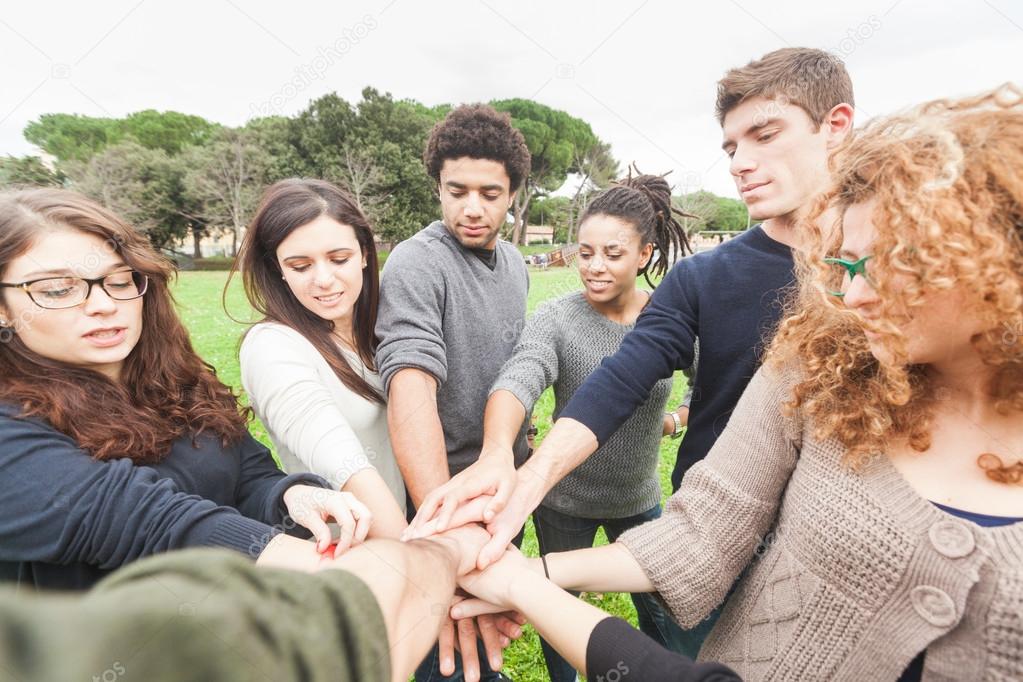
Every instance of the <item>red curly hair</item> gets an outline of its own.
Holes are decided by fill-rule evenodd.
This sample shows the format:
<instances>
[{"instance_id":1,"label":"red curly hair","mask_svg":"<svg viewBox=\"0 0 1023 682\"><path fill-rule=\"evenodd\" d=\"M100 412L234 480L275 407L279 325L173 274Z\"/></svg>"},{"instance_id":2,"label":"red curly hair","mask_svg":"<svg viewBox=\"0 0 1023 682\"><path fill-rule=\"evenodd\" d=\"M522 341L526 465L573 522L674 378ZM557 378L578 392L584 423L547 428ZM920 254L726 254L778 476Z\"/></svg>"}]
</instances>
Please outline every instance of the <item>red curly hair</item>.
<instances>
[{"instance_id":1,"label":"red curly hair","mask_svg":"<svg viewBox=\"0 0 1023 682\"><path fill-rule=\"evenodd\" d=\"M169 453L172 443L183 435L207 432L217 435L225 446L241 440L246 432L246 418L231 391L216 378L214 369L197 355L176 312L168 285L174 273L172 265L153 250L146 238L102 206L72 191L46 188L0 193L0 277L13 259L26 252L43 230L56 228L80 231L100 237L133 269L149 276L150 283L144 297L141 338L124 362L123 380L119 385L98 372L57 362L34 353L20 340L15 328L0 352L0 401L20 407L20 417L39 417L68 436L96 459L129 458L140 464L156 463Z\"/></svg>"},{"instance_id":2,"label":"red curly hair","mask_svg":"<svg viewBox=\"0 0 1023 682\"><path fill-rule=\"evenodd\" d=\"M930 448L932 412L938 396L925 366L908 363L901 322L922 304L928 291L958 289L969 292L986 330L971 341L991 371L990 394L1000 412L1023 410L1023 96L1019 87L1008 84L995 91L970 99L933 101L906 113L873 121L846 143L832 159L833 187L808 215L805 228L811 247L797 258L799 291L769 350L769 361L778 366L800 365L803 370L788 408L809 417L818 438L835 438L847 448L846 463L856 467L873 454L884 451L891 438L904 438L918 452ZM827 293L835 285L822 259L837 252L842 229L825 221L848 206L874 199L876 238L872 247L871 276L881 302L882 341L891 352L884 362L877 359L868 346L860 318Z\"/></svg>"}]
</instances>

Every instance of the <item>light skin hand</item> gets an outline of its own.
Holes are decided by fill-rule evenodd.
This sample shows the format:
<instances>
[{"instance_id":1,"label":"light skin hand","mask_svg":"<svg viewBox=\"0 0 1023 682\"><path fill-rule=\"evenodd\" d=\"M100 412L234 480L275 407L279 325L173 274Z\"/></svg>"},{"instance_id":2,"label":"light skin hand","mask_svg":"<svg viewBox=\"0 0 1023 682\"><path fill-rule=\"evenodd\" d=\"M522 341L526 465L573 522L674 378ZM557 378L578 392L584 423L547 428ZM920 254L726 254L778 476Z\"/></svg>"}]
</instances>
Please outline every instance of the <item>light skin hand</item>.
<instances>
[{"instance_id":1,"label":"light skin hand","mask_svg":"<svg viewBox=\"0 0 1023 682\"><path fill-rule=\"evenodd\" d=\"M333 519L340 528L340 536L334 551L334 557L339 556L353 546L360 544L366 539L372 520L372 514L366 506L349 493L300 484L291 487L283 494L283 501L289 515L296 522L312 532L316 541L317 552L325 552L332 543L332 535L326 520Z\"/></svg>"},{"instance_id":2,"label":"light skin hand","mask_svg":"<svg viewBox=\"0 0 1023 682\"><path fill-rule=\"evenodd\" d=\"M480 678L480 669L476 644L477 634L482 638L487 656L493 669L498 670L503 664L502 649L510 644L511 637L505 633L517 631L521 635L520 623L506 615L499 616L487 615L474 622L466 619L456 624L449 616L442 625L438 640L440 653L440 671L447 676L454 672L454 652L456 641L462 656L463 669L467 682L477 682ZM461 575L473 570L477 553L489 539L489 534L480 526L472 524L452 529L437 536L438 540L454 542L460 561L457 571ZM456 596L454 604L465 597Z\"/></svg>"},{"instance_id":3,"label":"light skin hand","mask_svg":"<svg viewBox=\"0 0 1023 682\"><path fill-rule=\"evenodd\" d=\"M409 530L410 536L415 537L422 532L422 527L431 520L438 519L437 529L442 530L453 526L453 516L458 507L482 495L492 495L492 501L483 510L481 521L489 522L503 509L510 497L516 481L513 447L526 415L526 409L510 391L497 390L489 398L485 409L483 446L480 456L476 462L425 497Z\"/></svg>"}]
</instances>

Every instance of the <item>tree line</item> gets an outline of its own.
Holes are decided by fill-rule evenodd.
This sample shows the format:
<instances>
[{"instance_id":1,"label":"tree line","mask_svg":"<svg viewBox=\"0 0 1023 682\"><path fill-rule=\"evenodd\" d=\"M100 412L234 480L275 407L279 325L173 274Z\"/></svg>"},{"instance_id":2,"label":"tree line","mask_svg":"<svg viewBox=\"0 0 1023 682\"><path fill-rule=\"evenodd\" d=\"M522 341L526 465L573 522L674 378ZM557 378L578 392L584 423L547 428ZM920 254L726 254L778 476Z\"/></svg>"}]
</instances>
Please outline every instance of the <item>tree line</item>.
<instances>
[{"instance_id":1,"label":"tree line","mask_svg":"<svg viewBox=\"0 0 1023 682\"><path fill-rule=\"evenodd\" d=\"M118 119L59 113L43 115L25 127L24 137L57 160L51 165L34 156L0 158L0 186L45 185L70 187L96 199L146 233L157 248L191 240L193 255L200 258L200 242L206 235L229 235L235 253L241 233L266 185L283 178L299 176L324 178L345 187L369 216L382 240L396 242L408 237L439 216L439 203L421 160L429 129L451 109L450 104L428 107L411 99L400 100L367 86L356 103L349 103L333 92L316 99L295 116L260 117L233 128L180 112L140 111ZM525 242L527 222L555 225L557 242L573 242L579 216L592 193L609 185L620 171L610 148L584 120L526 98L491 101L493 107L510 114L513 125L522 132L533 158L530 173L513 206L513 218L506 238L517 244ZM692 222L691 229L746 229L745 207L739 202L700 192L676 198L681 207L702 217ZM570 196L550 196L572 177Z\"/></svg>"}]
</instances>

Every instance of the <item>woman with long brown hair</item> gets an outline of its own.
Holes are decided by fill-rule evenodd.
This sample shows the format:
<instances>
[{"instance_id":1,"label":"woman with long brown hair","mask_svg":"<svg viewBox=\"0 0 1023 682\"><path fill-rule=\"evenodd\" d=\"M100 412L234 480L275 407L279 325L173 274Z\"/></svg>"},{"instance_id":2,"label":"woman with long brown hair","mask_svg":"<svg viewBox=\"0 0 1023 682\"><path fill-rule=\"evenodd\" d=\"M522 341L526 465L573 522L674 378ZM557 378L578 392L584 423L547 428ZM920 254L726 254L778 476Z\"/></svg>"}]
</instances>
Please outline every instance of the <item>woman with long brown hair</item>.
<instances>
[{"instance_id":1,"label":"woman with long brown hair","mask_svg":"<svg viewBox=\"0 0 1023 682\"><path fill-rule=\"evenodd\" d=\"M37 188L0 194L0 436L0 578L43 587L85 588L113 569L146 555L178 548L213 545L235 549L265 562L312 568L332 540L326 519L335 517L359 541L368 532L368 511L353 498L325 489L326 481L309 474L287 476L276 467L269 452L247 433L245 418L231 392L194 351L168 291L173 267L153 250L144 237L103 207L75 192ZM298 524L315 532L318 545L280 533Z\"/></svg>"},{"instance_id":2,"label":"woman with long brown hair","mask_svg":"<svg viewBox=\"0 0 1023 682\"><path fill-rule=\"evenodd\" d=\"M755 375L709 456L690 470L661 518L627 532L611 546L547 556L543 569L562 587L587 590L658 591L684 626L693 626L723 600L736 577L744 574L699 655L729 665L746 680L821 680L1023 679L1023 334L1023 99L1023 90L1008 85L996 92L963 101L940 101L867 125L833 161L834 188L805 225L806 249L799 257L799 296L773 342L766 365ZM519 587L485 592L500 608L514 608ZM827 224L832 211L842 217L838 225Z\"/></svg>"},{"instance_id":3,"label":"woman with long brown hair","mask_svg":"<svg viewBox=\"0 0 1023 682\"><path fill-rule=\"evenodd\" d=\"M287 472L313 472L328 480L334 488L355 494L373 513L372 535L396 538L405 529L405 488L390 445L382 385L374 366L379 279L376 250L370 224L353 199L338 187L318 179L288 179L268 187L245 236L238 261L248 299L264 319L247 331L240 348L242 381L256 413L264 423Z\"/></svg>"}]
</instances>

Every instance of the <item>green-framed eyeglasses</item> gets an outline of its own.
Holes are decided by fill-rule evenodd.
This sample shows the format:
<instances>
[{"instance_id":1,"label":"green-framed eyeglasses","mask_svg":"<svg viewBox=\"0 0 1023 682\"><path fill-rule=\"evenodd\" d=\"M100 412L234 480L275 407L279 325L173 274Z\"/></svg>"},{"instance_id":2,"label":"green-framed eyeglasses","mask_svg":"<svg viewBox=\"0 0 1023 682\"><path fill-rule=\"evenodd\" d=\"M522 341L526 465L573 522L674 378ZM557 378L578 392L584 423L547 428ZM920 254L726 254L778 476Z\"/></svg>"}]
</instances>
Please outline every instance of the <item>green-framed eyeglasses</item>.
<instances>
[{"instance_id":1,"label":"green-framed eyeglasses","mask_svg":"<svg viewBox=\"0 0 1023 682\"><path fill-rule=\"evenodd\" d=\"M874 257L871 255L867 255L855 261L834 257L823 258L823 261L827 264L840 267L842 272L841 283L841 289L835 290L828 290L829 294L840 298L845 296L845 291L852 281L858 275L863 276L869 284L874 285L866 270L866 263Z\"/></svg>"}]
</instances>

